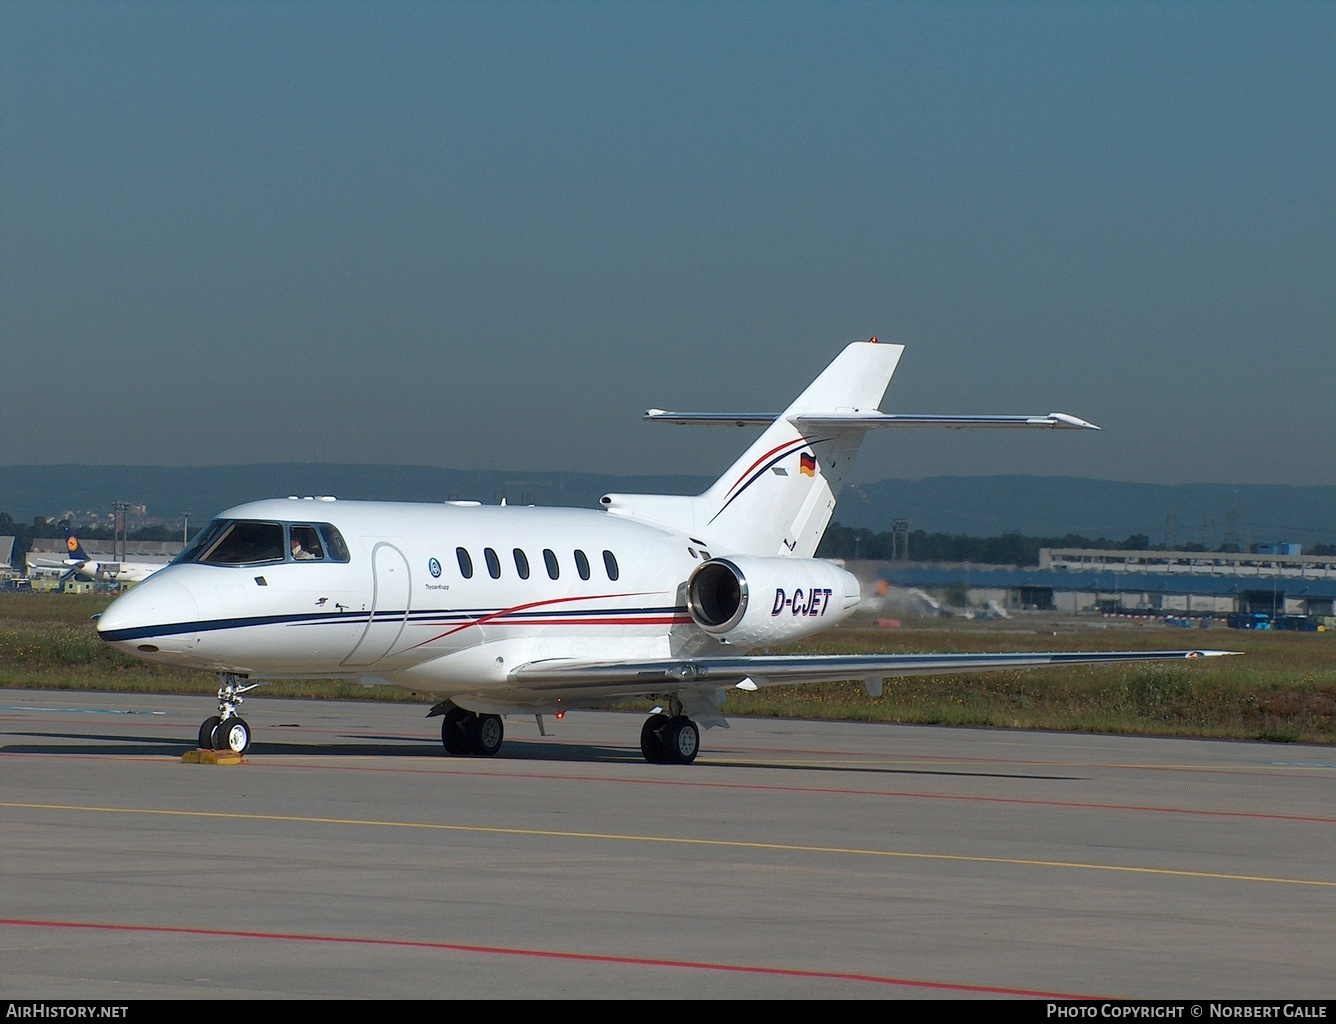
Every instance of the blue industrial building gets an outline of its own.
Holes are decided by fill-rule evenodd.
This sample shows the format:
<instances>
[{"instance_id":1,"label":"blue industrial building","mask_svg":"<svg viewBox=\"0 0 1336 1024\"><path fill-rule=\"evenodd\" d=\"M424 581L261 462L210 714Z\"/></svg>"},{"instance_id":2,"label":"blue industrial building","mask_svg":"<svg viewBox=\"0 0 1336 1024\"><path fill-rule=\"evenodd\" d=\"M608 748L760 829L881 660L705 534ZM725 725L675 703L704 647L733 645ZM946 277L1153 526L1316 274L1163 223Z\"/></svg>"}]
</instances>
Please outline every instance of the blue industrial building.
<instances>
[{"instance_id":1,"label":"blue industrial building","mask_svg":"<svg viewBox=\"0 0 1336 1024\"><path fill-rule=\"evenodd\" d=\"M1285 550L1236 554L1167 551L1111 551L1088 549L1044 549L1037 567L1013 567L896 561L860 565L861 578L891 587L941 592L966 588L970 605L982 607L993 601L1006 610L1047 610L1065 612L1144 613L1223 616L1231 613L1262 614L1273 620L1281 616L1330 617L1336 608L1336 558L1300 555L1294 545L1278 545Z\"/></svg>"}]
</instances>

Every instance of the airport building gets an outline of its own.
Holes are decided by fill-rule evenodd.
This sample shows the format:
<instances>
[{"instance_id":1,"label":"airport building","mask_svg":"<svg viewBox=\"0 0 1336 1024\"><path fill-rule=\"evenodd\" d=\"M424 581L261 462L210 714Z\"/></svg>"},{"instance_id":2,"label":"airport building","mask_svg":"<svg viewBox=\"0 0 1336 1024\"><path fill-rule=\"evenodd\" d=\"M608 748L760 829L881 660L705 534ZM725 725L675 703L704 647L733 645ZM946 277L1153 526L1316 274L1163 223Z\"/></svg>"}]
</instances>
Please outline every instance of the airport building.
<instances>
[{"instance_id":1,"label":"airport building","mask_svg":"<svg viewBox=\"0 0 1336 1024\"><path fill-rule=\"evenodd\" d=\"M1147 614L1199 617L1241 614L1264 616L1274 621L1285 615L1319 619L1336 615L1336 557L1301 554L1297 545L1277 545L1273 551L1242 553L1170 551L1113 551L1094 549L1042 549L1039 566L1027 567L894 561L860 564L854 571L867 584L939 594L951 592L967 598L969 607L988 607L990 602L1007 611L1038 610L1068 613Z\"/></svg>"},{"instance_id":2,"label":"airport building","mask_svg":"<svg viewBox=\"0 0 1336 1024\"><path fill-rule=\"evenodd\" d=\"M90 557L107 561L124 560L168 562L184 549L181 540L168 541L90 540L81 538L82 547ZM35 538L32 542L31 555L49 559L53 557L62 559L67 557L66 541L62 538Z\"/></svg>"},{"instance_id":3,"label":"airport building","mask_svg":"<svg viewBox=\"0 0 1336 1024\"><path fill-rule=\"evenodd\" d=\"M8 584L9 580L15 575L12 565L13 551L16 538L12 536L0 536L0 583Z\"/></svg>"}]
</instances>

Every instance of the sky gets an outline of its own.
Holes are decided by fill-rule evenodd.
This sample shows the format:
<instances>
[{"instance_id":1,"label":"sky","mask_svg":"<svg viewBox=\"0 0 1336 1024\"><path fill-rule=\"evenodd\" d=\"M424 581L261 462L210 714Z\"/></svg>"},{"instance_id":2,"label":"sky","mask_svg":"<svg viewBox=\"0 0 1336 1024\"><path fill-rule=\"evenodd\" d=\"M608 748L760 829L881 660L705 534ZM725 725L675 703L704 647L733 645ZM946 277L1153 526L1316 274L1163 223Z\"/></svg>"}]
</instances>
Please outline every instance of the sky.
<instances>
[{"instance_id":1,"label":"sky","mask_svg":"<svg viewBox=\"0 0 1336 1024\"><path fill-rule=\"evenodd\" d=\"M1336 4L1285 2L647 2L0 2L0 464L213 465L308 461L619 473L721 473L754 435L739 430L642 423L642 410L779 412L849 341L871 337L907 345L882 409L910 413L1075 413L1103 431L877 431L865 443L855 480L1019 473L1161 483L1336 485L1332 422L1336 366Z\"/></svg>"}]
</instances>

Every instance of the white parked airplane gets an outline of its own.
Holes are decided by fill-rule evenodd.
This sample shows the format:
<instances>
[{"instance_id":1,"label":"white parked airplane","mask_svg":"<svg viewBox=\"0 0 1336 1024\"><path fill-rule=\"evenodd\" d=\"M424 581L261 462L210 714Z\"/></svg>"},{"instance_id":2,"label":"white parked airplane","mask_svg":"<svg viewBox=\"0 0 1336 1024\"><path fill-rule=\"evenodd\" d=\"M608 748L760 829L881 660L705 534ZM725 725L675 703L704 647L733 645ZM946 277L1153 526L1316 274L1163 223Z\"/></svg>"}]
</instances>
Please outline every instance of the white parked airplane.
<instances>
[{"instance_id":1,"label":"white parked airplane","mask_svg":"<svg viewBox=\"0 0 1336 1024\"><path fill-rule=\"evenodd\" d=\"M168 562L120 561L106 561L93 558L88 554L72 530L66 529L66 557L58 562L53 559L32 558L32 564L46 568L60 568L64 570L63 579L77 575L99 582L126 583L138 583L166 566Z\"/></svg>"},{"instance_id":2,"label":"white parked airplane","mask_svg":"<svg viewBox=\"0 0 1336 1024\"><path fill-rule=\"evenodd\" d=\"M493 755L503 743L503 714L545 715L637 696L659 705L641 728L641 751L650 763L691 763L699 750L699 727L727 726L721 708L729 688L859 679L875 697L887 677L1078 663L1119 663L1190 658L1227 652L1199 651L784 656L746 652L816 634L851 615L861 592L854 575L814 555L858 447L869 428L891 426L1098 428L1073 416L918 416L876 411L904 348L873 341L853 343L779 416L682 414L650 409L646 418L671 422L765 423L769 426L715 484L699 496L607 494L600 510L447 502L439 504L342 501L324 497L263 500L222 511L172 564L112 603L97 623L100 636L122 651L150 661L222 673L218 713L199 728L200 747L246 751L252 731L236 710L260 679L352 677L386 682L442 697L428 715L442 715L442 741L448 754Z\"/></svg>"}]
</instances>

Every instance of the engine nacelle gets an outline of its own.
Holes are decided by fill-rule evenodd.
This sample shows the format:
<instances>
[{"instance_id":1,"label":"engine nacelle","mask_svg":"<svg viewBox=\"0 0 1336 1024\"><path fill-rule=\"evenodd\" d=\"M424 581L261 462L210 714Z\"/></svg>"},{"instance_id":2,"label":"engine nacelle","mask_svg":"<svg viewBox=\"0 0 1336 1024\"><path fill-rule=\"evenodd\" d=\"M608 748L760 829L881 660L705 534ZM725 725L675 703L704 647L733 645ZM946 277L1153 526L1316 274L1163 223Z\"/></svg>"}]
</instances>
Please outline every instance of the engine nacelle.
<instances>
[{"instance_id":1,"label":"engine nacelle","mask_svg":"<svg viewBox=\"0 0 1336 1024\"><path fill-rule=\"evenodd\" d=\"M852 574L822 559L741 556L710 559L695 570L687 583L686 600L691 617L703 630L729 643L748 646L786 642L815 634L843 620L855 610L860 600L860 584Z\"/></svg>"}]
</instances>

